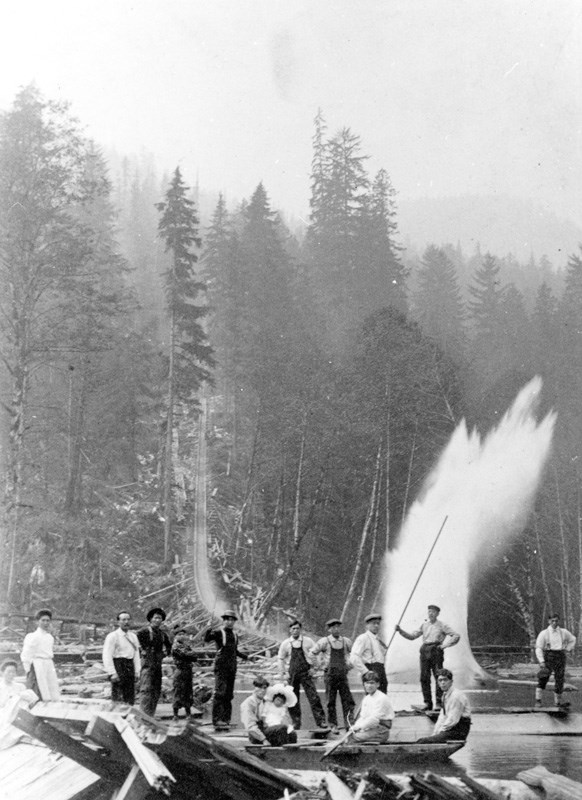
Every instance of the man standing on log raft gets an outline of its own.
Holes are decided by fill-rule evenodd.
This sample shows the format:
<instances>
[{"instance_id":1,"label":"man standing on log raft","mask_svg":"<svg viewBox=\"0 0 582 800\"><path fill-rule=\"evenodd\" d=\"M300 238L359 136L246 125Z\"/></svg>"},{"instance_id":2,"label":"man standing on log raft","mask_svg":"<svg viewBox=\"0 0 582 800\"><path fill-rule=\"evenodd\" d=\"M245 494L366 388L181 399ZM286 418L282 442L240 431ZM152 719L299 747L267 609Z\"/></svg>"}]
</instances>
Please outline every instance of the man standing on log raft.
<instances>
[{"instance_id":1,"label":"man standing on log raft","mask_svg":"<svg viewBox=\"0 0 582 800\"><path fill-rule=\"evenodd\" d=\"M141 669L141 660L139 650L139 642L135 633L130 630L131 617L128 611L122 611L117 614L118 628L107 635L104 642L103 651L103 664L111 683L111 700L118 702L123 702L133 705L135 701L135 685Z\"/></svg>"},{"instance_id":2,"label":"man standing on log raft","mask_svg":"<svg viewBox=\"0 0 582 800\"><path fill-rule=\"evenodd\" d=\"M338 733L337 721L336 696L339 691L346 729L350 727L355 706L355 702L349 688L348 673L352 666L349 656L351 648L351 640L339 634L342 623L341 619L333 618L326 623L328 635L318 640L310 655L317 656L321 654L323 660L325 685L327 698L327 712L328 722L331 727L332 733Z\"/></svg>"},{"instance_id":3,"label":"man standing on log raft","mask_svg":"<svg viewBox=\"0 0 582 800\"><path fill-rule=\"evenodd\" d=\"M298 702L288 709L295 729L301 729L300 689L302 685L318 728L327 728L323 707L313 680L311 669L314 663L314 657L311 652L316 645L311 638L302 635L302 623L296 619L290 622L289 627L290 636L281 643L278 653L279 677L282 682L287 681L291 686Z\"/></svg>"},{"instance_id":4,"label":"man standing on log raft","mask_svg":"<svg viewBox=\"0 0 582 800\"><path fill-rule=\"evenodd\" d=\"M413 640L422 636L423 642L420 649L420 680L424 703L424 710L432 710L433 706L432 698L431 675L435 677L436 689L436 709L441 709L442 688L437 678L438 672L442 669L444 661L444 649L458 643L460 636L448 625L438 619L440 608L432 603L428 608L428 620L424 621L418 629L408 634L397 624L394 629L407 639Z\"/></svg>"},{"instance_id":5,"label":"man standing on log raft","mask_svg":"<svg viewBox=\"0 0 582 800\"><path fill-rule=\"evenodd\" d=\"M238 635L233 631L234 625L238 618L233 610L227 610L222 614L223 626L217 630L207 629L204 639L205 643L214 642L217 648L214 667L215 679L215 685L212 712L212 721L217 732L224 731L229 729L232 713L232 704L237 667L237 656L248 661L248 656L238 650Z\"/></svg>"},{"instance_id":6,"label":"man standing on log raft","mask_svg":"<svg viewBox=\"0 0 582 800\"><path fill-rule=\"evenodd\" d=\"M141 629L136 633L140 645L142 658L142 666L140 678L140 709L153 718L161 694L162 682L162 663L165 655L169 656L171 652L171 642L166 632L161 630L161 626L166 617L165 611L160 608L152 608L146 616L149 625Z\"/></svg>"},{"instance_id":7,"label":"man standing on log raft","mask_svg":"<svg viewBox=\"0 0 582 800\"><path fill-rule=\"evenodd\" d=\"M548 627L539 634L536 641L536 656L540 665L540 669L538 673L538 685L535 691L535 706L542 707L542 694L553 671L555 683L554 703L557 707L570 705L562 700L562 695L564 684L566 660L566 654L573 650L577 640L568 630L559 627L559 614L551 613L548 619Z\"/></svg>"},{"instance_id":8,"label":"man standing on log raft","mask_svg":"<svg viewBox=\"0 0 582 800\"><path fill-rule=\"evenodd\" d=\"M384 665L387 646L378 636L382 618L381 614L372 612L365 617L366 631L355 639L352 647L350 661L363 678L368 671L375 672L379 680L379 690L386 695L388 683Z\"/></svg>"}]
</instances>

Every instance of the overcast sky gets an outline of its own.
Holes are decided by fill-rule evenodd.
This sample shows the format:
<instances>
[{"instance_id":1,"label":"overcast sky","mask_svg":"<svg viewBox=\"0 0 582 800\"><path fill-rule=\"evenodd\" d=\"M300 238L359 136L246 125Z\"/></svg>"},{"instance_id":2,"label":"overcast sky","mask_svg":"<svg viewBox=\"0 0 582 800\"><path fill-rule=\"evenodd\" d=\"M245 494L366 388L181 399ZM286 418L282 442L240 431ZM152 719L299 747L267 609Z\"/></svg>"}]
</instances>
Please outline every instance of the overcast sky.
<instances>
[{"instance_id":1,"label":"overcast sky","mask_svg":"<svg viewBox=\"0 0 582 800\"><path fill-rule=\"evenodd\" d=\"M101 145L125 153L153 152L160 171L180 165L188 183L199 178L202 189L224 191L229 198L248 197L262 179L274 204L297 216L307 214L313 119L320 105L332 132L345 125L361 136L364 151L371 155L370 170L386 167L401 197L454 195L462 193L501 193L536 199L579 222L582 196L582 2L576 0L126 0L21 0L4 6L0 42L0 108L8 109L18 88L34 80L47 98L66 98L88 132Z\"/></svg>"}]
</instances>

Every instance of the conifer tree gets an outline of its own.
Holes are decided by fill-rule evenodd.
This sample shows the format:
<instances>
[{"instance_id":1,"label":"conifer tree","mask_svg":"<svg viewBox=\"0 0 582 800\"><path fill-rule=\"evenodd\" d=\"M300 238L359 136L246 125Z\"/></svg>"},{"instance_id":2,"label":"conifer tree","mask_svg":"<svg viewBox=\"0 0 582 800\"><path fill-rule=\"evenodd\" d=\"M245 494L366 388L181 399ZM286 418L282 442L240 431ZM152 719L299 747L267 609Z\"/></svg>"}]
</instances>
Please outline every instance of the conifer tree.
<instances>
[{"instance_id":1,"label":"conifer tree","mask_svg":"<svg viewBox=\"0 0 582 800\"><path fill-rule=\"evenodd\" d=\"M463 359L465 346L464 321L464 311L455 267L442 248L430 244L425 251L417 274L418 288L415 297L415 317L424 333L433 338L443 352L459 362Z\"/></svg>"},{"instance_id":2,"label":"conifer tree","mask_svg":"<svg viewBox=\"0 0 582 800\"><path fill-rule=\"evenodd\" d=\"M210 369L215 362L201 321L208 311L205 306L197 304L198 297L205 289L205 284L196 277L195 266L199 258L194 251L202 245L198 233L198 220L194 202L188 198L188 187L184 184L180 170L176 168L164 200L156 205L160 214L159 233L165 244L165 248L170 257L170 265L165 275L166 297L169 316L169 336L168 359L166 435L164 462L164 562L170 558L172 515L172 450L175 404L181 402L191 406L197 402L196 394L204 381L210 378Z\"/></svg>"}]
</instances>

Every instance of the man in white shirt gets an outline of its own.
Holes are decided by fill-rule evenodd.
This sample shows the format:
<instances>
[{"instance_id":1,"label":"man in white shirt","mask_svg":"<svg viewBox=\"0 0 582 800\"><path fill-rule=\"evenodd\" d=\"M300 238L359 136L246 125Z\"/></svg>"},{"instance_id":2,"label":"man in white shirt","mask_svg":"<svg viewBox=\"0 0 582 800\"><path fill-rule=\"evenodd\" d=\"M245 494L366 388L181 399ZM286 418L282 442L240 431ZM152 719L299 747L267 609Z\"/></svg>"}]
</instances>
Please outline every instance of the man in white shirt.
<instances>
[{"instance_id":1,"label":"man in white shirt","mask_svg":"<svg viewBox=\"0 0 582 800\"><path fill-rule=\"evenodd\" d=\"M367 671L363 677L364 688L366 693L362 701L359 714L351 729L355 740L361 742L365 741L384 742L388 740L394 717L394 711L387 696L379 688L379 680L377 674L373 671Z\"/></svg>"},{"instance_id":2,"label":"man in white shirt","mask_svg":"<svg viewBox=\"0 0 582 800\"><path fill-rule=\"evenodd\" d=\"M241 703L239 712L241 721L247 733L250 742L254 744L268 744L268 741L263 731L264 725L262 717L264 706L264 699L269 683L267 679L261 676L256 676L253 680L253 692Z\"/></svg>"},{"instance_id":3,"label":"man in white shirt","mask_svg":"<svg viewBox=\"0 0 582 800\"><path fill-rule=\"evenodd\" d=\"M536 656L540 665L538 676L538 685L535 692L535 706L542 706L542 693L545 688L552 673L554 673L555 687L554 700L555 706L566 706L570 704L562 701L562 695L565 675L566 653L572 651L576 643L576 639L567 629L559 627L559 614L551 613L548 619L548 627L539 634L536 641Z\"/></svg>"},{"instance_id":4,"label":"man in white shirt","mask_svg":"<svg viewBox=\"0 0 582 800\"><path fill-rule=\"evenodd\" d=\"M398 624L394 629L407 639L413 640L422 636L423 642L420 649L420 680L424 703L424 709L430 711L433 707L432 699L431 674L435 677L436 689L436 708L440 709L442 693L437 679L438 671L443 668L444 660L444 649L458 643L460 636L447 624L438 619L440 608L432 603L427 609L428 619L423 622L419 628L410 633L403 630Z\"/></svg>"},{"instance_id":5,"label":"man in white shirt","mask_svg":"<svg viewBox=\"0 0 582 800\"><path fill-rule=\"evenodd\" d=\"M103 648L103 664L111 683L111 699L117 702L123 702L133 705L135 701L135 692L136 680L140 673L141 667L141 660L139 650L139 644L136 634L130 630L131 616L128 611L120 611L117 616L118 628L106 636Z\"/></svg>"},{"instance_id":6,"label":"man in white shirt","mask_svg":"<svg viewBox=\"0 0 582 800\"><path fill-rule=\"evenodd\" d=\"M453 740L460 741L465 741L470 731L471 721L471 710L467 697L460 691L453 687L453 675L448 669L440 669L436 678L442 691L442 707L438 718L431 736L419 738L417 743L439 743Z\"/></svg>"},{"instance_id":7,"label":"man in white shirt","mask_svg":"<svg viewBox=\"0 0 582 800\"><path fill-rule=\"evenodd\" d=\"M36 613L37 630L25 636L20 657L26 674L27 688L32 690L37 696L46 701L60 699L60 691L53 659L54 655L54 638L50 632L52 621L52 612L46 608Z\"/></svg>"},{"instance_id":8,"label":"man in white shirt","mask_svg":"<svg viewBox=\"0 0 582 800\"><path fill-rule=\"evenodd\" d=\"M387 646L378 636L382 618L380 613L372 612L365 617L366 631L355 639L351 650L350 661L362 677L369 671L375 672L379 680L379 688L381 692L386 693L388 684L384 663L387 650Z\"/></svg>"}]
</instances>

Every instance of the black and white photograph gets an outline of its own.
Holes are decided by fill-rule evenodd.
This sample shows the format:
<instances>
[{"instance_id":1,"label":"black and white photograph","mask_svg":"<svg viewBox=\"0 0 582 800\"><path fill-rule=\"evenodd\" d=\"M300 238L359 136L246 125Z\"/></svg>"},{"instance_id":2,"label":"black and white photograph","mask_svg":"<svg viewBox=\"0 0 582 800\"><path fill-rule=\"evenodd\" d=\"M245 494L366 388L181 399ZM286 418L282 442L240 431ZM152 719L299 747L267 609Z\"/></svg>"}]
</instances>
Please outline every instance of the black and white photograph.
<instances>
[{"instance_id":1,"label":"black and white photograph","mask_svg":"<svg viewBox=\"0 0 582 800\"><path fill-rule=\"evenodd\" d=\"M0 800L564 800L582 797L582 412L582 4L576 0L24 0L3 7L0 31Z\"/></svg>"}]
</instances>

